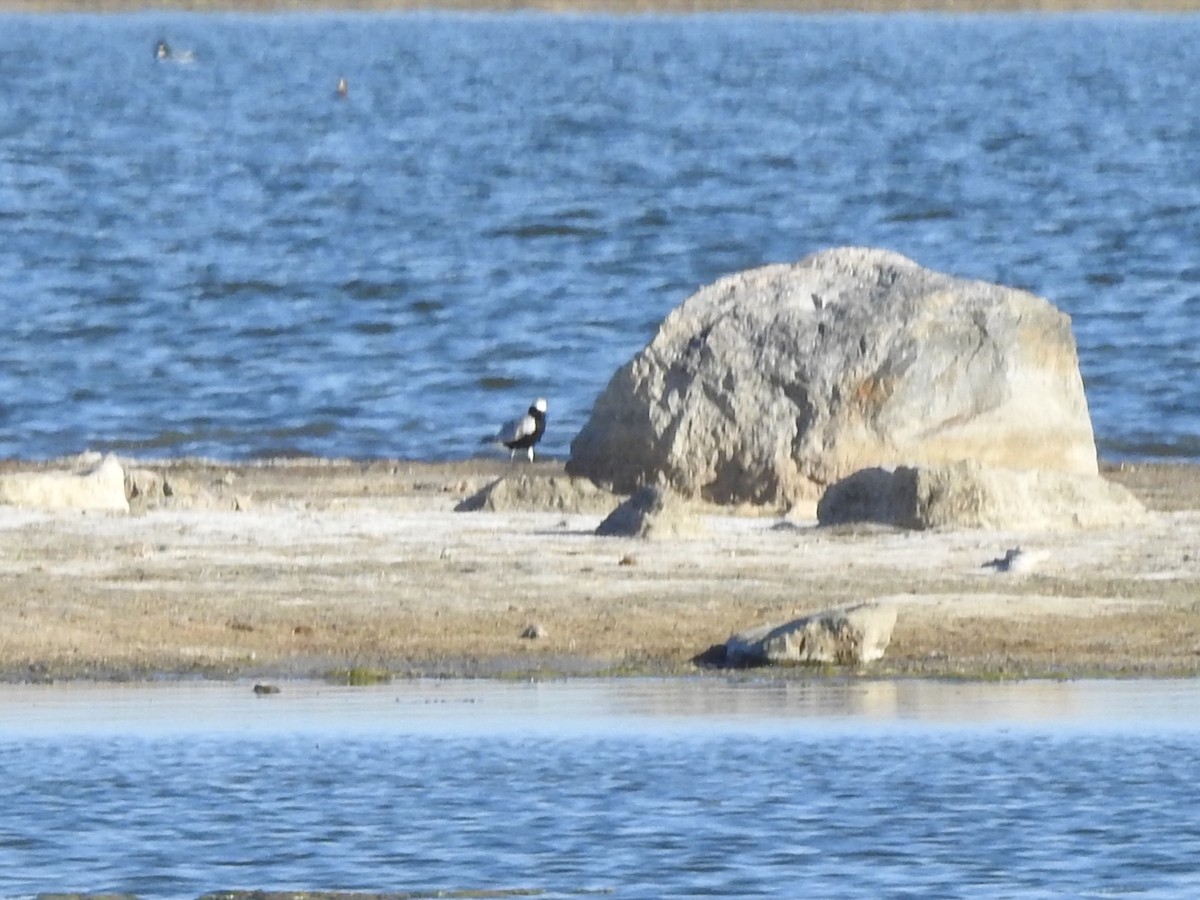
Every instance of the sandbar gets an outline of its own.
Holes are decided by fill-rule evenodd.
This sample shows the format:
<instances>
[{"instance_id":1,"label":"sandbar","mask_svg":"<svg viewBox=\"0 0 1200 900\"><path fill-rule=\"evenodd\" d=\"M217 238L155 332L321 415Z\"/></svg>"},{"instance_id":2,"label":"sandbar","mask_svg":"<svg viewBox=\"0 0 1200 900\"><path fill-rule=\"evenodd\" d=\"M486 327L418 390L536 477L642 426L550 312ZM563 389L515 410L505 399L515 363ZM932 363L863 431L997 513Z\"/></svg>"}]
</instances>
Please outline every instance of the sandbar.
<instances>
[{"instance_id":1,"label":"sandbar","mask_svg":"<svg viewBox=\"0 0 1200 900\"><path fill-rule=\"evenodd\" d=\"M1049 533L830 528L773 511L703 509L705 529L697 535L653 541L595 536L603 512L455 512L458 503L515 467L505 459L446 462L282 460L235 464L204 460L122 461L127 468L156 473L175 486L174 496L125 514L0 508L0 679L6 682L196 678L247 679L502 678L706 674L696 658L737 631L868 600L895 604L900 614L885 658L856 670L771 670L778 677L1074 678L1092 676L1192 676L1200 673L1200 465L1158 463L1105 465L1103 475L1131 489L1155 515L1137 528ZM1040 564L1031 572L1002 572L986 564L1016 546L1039 553ZM562 477L561 462L516 465L536 477ZM9 461L0 470L31 466Z\"/></svg>"}]
</instances>

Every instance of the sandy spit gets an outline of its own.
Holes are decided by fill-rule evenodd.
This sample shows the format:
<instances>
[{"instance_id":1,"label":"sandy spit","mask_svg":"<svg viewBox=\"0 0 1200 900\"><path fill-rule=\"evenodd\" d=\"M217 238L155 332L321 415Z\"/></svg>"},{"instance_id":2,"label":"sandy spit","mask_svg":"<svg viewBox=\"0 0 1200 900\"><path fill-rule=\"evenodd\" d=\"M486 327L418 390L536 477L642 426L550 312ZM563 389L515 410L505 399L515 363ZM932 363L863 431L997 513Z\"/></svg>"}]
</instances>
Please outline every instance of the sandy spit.
<instances>
[{"instance_id":1,"label":"sandy spit","mask_svg":"<svg viewBox=\"0 0 1200 900\"><path fill-rule=\"evenodd\" d=\"M806 520L705 509L706 527L696 536L650 542L593 535L603 513L455 512L456 504L507 471L510 463L485 460L442 464L295 460L241 466L199 461L150 463L122 460L145 477L165 479L171 496L151 491L135 498L131 515L0 509L0 679L8 681L177 677L311 678L355 675L545 677L569 675L697 673L695 657L736 631L837 606L880 599L897 604L900 616L888 654L863 672L875 676L1014 677L1104 675L1194 675L1200 673L1200 465L1107 466L1105 475L1131 488L1156 515L1139 529L1055 534L822 529ZM986 565L1019 545L1038 562L1029 572L1003 572ZM560 462L520 467L543 477L562 476ZM31 468L11 461L0 469Z\"/></svg>"}]
</instances>

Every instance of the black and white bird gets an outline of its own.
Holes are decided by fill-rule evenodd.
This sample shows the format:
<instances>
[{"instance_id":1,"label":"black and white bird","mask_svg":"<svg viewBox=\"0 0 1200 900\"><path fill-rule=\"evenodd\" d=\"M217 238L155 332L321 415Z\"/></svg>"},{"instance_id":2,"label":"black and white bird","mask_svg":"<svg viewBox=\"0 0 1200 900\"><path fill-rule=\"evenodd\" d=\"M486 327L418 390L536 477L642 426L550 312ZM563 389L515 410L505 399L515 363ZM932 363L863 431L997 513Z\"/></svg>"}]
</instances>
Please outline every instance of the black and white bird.
<instances>
[{"instance_id":1,"label":"black and white bird","mask_svg":"<svg viewBox=\"0 0 1200 900\"><path fill-rule=\"evenodd\" d=\"M530 462L534 460L534 447L541 439L545 431L546 421L547 401L543 398L537 398L531 405L523 416L506 423L493 435L483 439L482 443L493 444L501 444L510 450L510 459L514 458L517 451L521 450L526 451Z\"/></svg>"}]
</instances>

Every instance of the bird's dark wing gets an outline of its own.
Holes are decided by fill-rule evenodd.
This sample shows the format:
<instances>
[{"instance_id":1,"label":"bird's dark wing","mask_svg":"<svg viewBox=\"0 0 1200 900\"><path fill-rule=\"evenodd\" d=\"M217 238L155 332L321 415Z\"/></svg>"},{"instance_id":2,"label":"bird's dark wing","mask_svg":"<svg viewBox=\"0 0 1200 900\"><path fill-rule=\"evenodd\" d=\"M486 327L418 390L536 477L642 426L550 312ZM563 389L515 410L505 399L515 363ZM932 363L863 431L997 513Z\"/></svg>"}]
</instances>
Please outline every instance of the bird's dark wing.
<instances>
[{"instance_id":1,"label":"bird's dark wing","mask_svg":"<svg viewBox=\"0 0 1200 900\"><path fill-rule=\"evenodd\" d=\"M522 417L504 423L495 434L483 439L482 443L511 443L533 434L536 429L536 423L531 415L526 414Z\"/></svg>"},{"instance_id":2,"label":"bird's dark wing","mask_svg":"<svg viewBox=\"0 0 1200 900\"><path fill-rule=\"evenodd\" d=\"M532 416L528 414L520 418L505 424L501 434L505 435L500 440L507 442L512 442L531 435L535 433L536 429L536 422Z\"/></svg>"}]
</instances>

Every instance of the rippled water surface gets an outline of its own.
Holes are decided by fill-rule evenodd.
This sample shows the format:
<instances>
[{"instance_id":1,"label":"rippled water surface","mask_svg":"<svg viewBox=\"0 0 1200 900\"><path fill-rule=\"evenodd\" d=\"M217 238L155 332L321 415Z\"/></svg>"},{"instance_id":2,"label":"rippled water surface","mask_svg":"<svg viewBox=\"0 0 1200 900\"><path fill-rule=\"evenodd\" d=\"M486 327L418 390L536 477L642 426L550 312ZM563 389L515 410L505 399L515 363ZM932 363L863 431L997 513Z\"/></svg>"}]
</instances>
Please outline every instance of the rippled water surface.
<instances>
[{"instance_id":1,"label":"rippled water surface","mask_svg":"<svg viewBox=\"0 0 1200 900\"><path fill-rule=\"evenodd\" d=\"M0 898L87 888L174 899L226 887L430 892L524 890L543 897L911 896L924 897L1193 896L1200 885L1195 849L1200 843L1200 695L1194 682L1012 684L718 682L701 680L520 685L479 682L411 683L362 690L286 684L278 696L257 698L247 685L0 689Z\"/></svg>"},{"instance_id":2,"label":"rippled water surface","mask_svg":"<svg viewBox=\"0 0 1200 900\"><path fill-rule=\"evenodd\" d=\"M0 340L0 456L52 456L96 447L147 456L202 454L231 459L290 452L365 457L459 458L477 452L479 435L540 393L552 401L546 451L562 456L612 372L646 343L663 316L699 286L732 271L845 243L890 247L934 268L1034 289L1071 313L1102 455L1200 457L1200 262L1200 20L1130 16L554 17L534 15L301 15L270 17L149 13L117 16L0 16L0 298L7 325ZM151 50L161 37L175 48L175 59L156 63ZM338 77L348 78L349 97L335 98Z\"/></svg>"}]
</instances>

